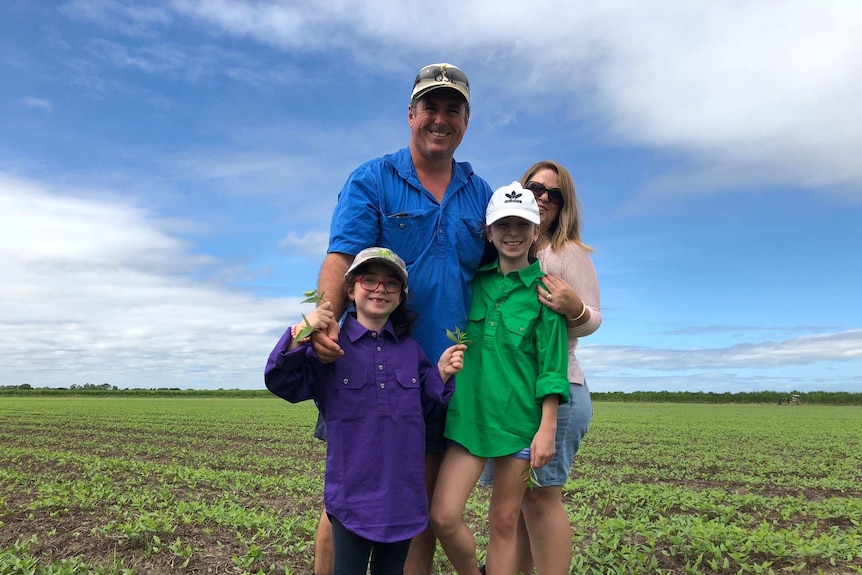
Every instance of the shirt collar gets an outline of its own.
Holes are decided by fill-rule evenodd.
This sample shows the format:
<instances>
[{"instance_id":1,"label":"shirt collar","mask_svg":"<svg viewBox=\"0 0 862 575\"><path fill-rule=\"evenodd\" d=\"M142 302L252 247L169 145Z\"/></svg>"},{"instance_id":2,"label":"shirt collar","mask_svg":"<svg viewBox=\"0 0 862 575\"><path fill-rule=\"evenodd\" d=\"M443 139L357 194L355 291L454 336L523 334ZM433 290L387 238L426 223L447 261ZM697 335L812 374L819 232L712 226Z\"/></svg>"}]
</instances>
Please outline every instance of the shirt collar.
<instances>
[{"instance_id":1,"label":"shirt collar","mask_svg":"<svg viewBox=\"0 0 862 575\"><path fill-rule=\"evenodd\" d=\"M415 169L409 147L402 149L395 153L386 156L391 163L395 168L401 178L407 181L415 183L422 187ZM452 177L448 188L460 189L469 179L474 173L470 162L459 162L453 159Z\"/></svg>"},{"instance_id":2,"label":"shirt collar","mask_svg":"<svg viewBox=\"0 0 862 575\"><path fill-rule=\"evenodd\" d=\"M348 314L345 318L341 331L351 342L355 342L367 334L374 333L374 331L366 328L359 322L353 314ZM398 339L391 321L388 320L382 331L389 334L396 342Z\"/></svg>"},{"instance_id":3,"label":"shirt collar","mask_svg":"<svg viewBox=\"0 0 862 575\"><path fill-rule=\"evenodd\" d=\"M531 286L536 280L544 275L536 258L531 258L528 266L510 273L509 275L515 275L527 286ZM496 258L494 261L486 264L479 269L479 273L487 273L494 272L503 275L499 267L499 258Z\"/></svg>"}]
</instances>

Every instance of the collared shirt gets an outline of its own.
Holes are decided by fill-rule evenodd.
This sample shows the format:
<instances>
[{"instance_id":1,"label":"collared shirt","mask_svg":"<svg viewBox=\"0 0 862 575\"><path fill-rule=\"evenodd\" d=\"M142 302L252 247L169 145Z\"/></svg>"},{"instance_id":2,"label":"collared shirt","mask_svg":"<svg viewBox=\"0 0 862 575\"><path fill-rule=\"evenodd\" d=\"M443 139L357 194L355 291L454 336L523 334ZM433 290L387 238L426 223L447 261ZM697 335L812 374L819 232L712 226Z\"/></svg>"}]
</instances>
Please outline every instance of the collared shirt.
<instances>
[{"instance_id":1,"label":"collared shirt","mask_svg":"<svg viewBox=\"0 0 862 575\"><path fill-rule=\"evenodd\" d=\"M314 398L327 424L327 443L324 499L326 511L334 515L349 531L373 541L392 542L408 539L423 531L429 520L424 475L425 431L423 415L430 405L446 403L454 387L454 377L444 386L435 363L431 364L415 339L396 337L390 322L380 333L366 329L351 315L347 315L338 341L345 354L332 363L322 364L307 343L287 352L292 335L290 328L270 353L265 372L265 382L270 391L292 403Z\"/></svg>"},{"instance_id":2,"label":"collared shirt","mask_svg":"<svg viewBox=\"0 0 862 575\"><path fill-rule=\"evenodd\" d=\"M496 262L482 267L473 282L473 295L467 323L468 338L472 341L465 352L463 369L458 375L458 384L448 408L445 436L461 444L472 454L481 457L496 457L510 455L530 445L541 421L541 404L545 396L558 393L562 404L569 399L569 383L566 376L567 362L567 338L564 318L537 301L536 289L544 275L537 260L525 268L503 275Z\"/></svg>"},{"instance_id":3,"label":"collared shirt","mask_svg":"<svg viewBox=\"0 0 862 575\"><path fill-rule=\"evenodd\" d=\"M469 162L453 162L451 180L441 203L421 185L409 151L406 147L395 153L372 160L360 166L351 174L340 193L332 218L328 251L354 255L364 248L378 246L390 248L405 261L409 275L409 297L407 305L418 316L413 333L429 357L438 358L451 343L446 337L446 329L463 328L470 302L470 283L479 265L485 244L484 228L485 210L492 194L490 185L474 173Z\"/></svg>"}]
</instances>

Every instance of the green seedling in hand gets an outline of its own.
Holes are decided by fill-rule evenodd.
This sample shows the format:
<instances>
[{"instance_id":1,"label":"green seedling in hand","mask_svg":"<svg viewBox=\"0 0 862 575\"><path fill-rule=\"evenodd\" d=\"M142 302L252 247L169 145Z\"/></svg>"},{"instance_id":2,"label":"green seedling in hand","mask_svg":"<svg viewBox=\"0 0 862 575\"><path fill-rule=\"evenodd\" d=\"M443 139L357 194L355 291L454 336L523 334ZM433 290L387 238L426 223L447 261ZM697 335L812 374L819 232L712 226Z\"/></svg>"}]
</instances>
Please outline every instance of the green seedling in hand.
<instances>
[{"instance_id":1,"label":"green seedling in hand","mask_svg":"<svg viewBox=\"0 0 862 575\"><path fill-rule=\"evenodd\" d=\"M542 486L538 480L535 469L531 466L525 469L523 474L524 476L523 480L526 484L528 489L540 488Z\"/></svg>"},{"instance_id":2,"label":"green seedling in hand","mask_svg":"<svg viewBox=\"0 0 862 575\"><path fill-rule=\"evenodd\" d=\"M303 292L303 294L306 298L300 303L318 303L323 300L326 292L322 292L318 296L317 289L312 290Z\"/></svg>"},{"instance_id":3,"label":"green seedling in hand","mask_svg":"<svg viewBox=\"0 0 862 575\"><path fill-rule=\"evenodd\" d=\"M468 338L466 332L461 331L460 327L456 326L454 331L446 329L447 338L457 344L468 346L472 343Z\"/></svg>"},{"instance_id":4,"label":"green seedling in hand","mask_svg":"<svg viewBox=\"0 0 862 575\"><path fill-rule=\"evenodd\" d=\"M316 304L323 300L325 292L318 294L316 289L303 292L303 296L306 298L300 303L314 303ZM296 336L296 340L300 341L310 336L314 330L307 318L303 313L301 315L305 324Z\"/></svg>"}]
</instances>

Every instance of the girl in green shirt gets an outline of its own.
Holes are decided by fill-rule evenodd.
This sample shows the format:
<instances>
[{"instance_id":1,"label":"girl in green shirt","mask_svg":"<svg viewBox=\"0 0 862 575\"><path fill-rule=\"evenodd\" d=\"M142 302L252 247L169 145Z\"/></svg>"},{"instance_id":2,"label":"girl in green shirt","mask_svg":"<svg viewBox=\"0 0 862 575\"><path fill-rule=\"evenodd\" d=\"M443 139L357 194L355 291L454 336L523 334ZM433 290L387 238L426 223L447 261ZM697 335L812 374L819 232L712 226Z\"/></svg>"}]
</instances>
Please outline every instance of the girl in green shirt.
<instances>
[{"instance_id":1,"label":"girl in green shirt","mask_svg":"<svg viewBox=\"0 0 862 575\"><path fill-rule=\"evenodd\" d=\"M531 252L538 235L539 211L534 194L515 182L494 192L486 212L486 235L497 251L496 261L480 268L472 283L473 294L466 329L473 343L465 350L463 371L459 374L448 411L445 435L452 443L445 453L432 501L431 520L435 532L458 575L479 575L475 539L463 519L465 504L488 459L494 459L494 483L489 512L490 538L485 559L489 575L515 575L517 519L530 470L547 464L554 455L558 403L569 401L569 384L566 373L568 348L564 318L537 302L536 289L544 275Z\"/></svg>"}]
</instances>

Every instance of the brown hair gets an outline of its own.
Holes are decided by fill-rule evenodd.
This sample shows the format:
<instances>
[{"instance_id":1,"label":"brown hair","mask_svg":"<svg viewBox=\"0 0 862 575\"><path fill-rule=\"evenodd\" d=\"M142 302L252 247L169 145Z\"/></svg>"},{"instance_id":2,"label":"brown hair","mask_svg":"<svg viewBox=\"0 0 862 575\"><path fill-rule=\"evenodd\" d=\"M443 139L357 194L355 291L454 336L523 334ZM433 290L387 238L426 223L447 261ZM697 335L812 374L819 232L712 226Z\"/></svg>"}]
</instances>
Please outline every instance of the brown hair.
<instances>
[{"instance_id":1,"label":"brown hair","mask_svg":"<svg viewBox=\"0 0 862 575\"><path fill-rule=\"evenodd\" d=\"M559 249L568 241L573 241L589 252L595 251L581 240L581 231L580 208L573 179L567 169L555 161L549 160L544 160L536 163L526 171L520 182L523 187L541 169L549 169L558 175L564 202L559 211L556 220L547 227L550 238L550 245L553 250Z\"/></svg>"}]
</instances>

